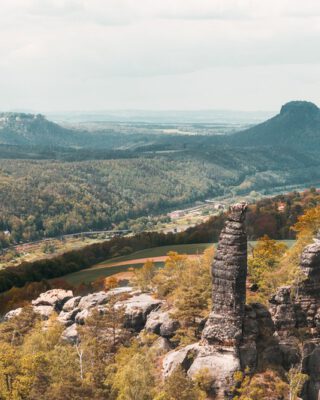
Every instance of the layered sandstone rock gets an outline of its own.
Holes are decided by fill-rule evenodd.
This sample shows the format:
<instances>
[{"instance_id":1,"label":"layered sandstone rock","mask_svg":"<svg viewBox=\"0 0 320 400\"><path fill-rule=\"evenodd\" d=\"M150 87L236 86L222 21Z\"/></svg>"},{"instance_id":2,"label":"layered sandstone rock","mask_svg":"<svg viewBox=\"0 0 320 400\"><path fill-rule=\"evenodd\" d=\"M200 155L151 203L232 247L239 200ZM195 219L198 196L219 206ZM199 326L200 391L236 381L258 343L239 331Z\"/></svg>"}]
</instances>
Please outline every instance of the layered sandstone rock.
<instances>
[{"instance_id":1,"label":"layered sandstone rock","mask_svg":"<svg viewBox=\"0 0 320 400\"><path fill-rule=\"evenodd\" d=\"M303 400L318 400L320 395L320 372L319 368L320 356L320 241L318 237L313 243L305 247L304 251L302 252L300 265L304 278L295 288L287 286L279 288L274 296L269 300L270 304L270 309L276 329L276 334L279 339L279 345L282 355L282 360L280 364L287 369L302 362L302 371L308 375L309 379L306 383L303 392ZM303 332L303 341L295 336L295 332Z\"/></svg>"},{"instance_id":2,"label":"layered sandstone rock","mask_svg":"<svg viewBox=\"0 0 320 400\"><path fill-rule=\"evenodd\" d=\"M224 228L221 233L212 268L212 288L213 308L203 332L203 338L210 344L224 344L229 345L236 344L241 339L242 333L242 325L245 312L246 290L247 264L247 238L244 224L247 206L246 204L240 203L231 207L231 211Z\"/></svg>"},{"instance_id":3,"label":"layered sandstone rock","mask_svg":"<svg viewBox=\"0 0 320 400\"><path fill-rule=\"evenodd\" d=\"M247 204L237 204L231 207L230 213L220 237L212 268L212 286L213 308L202 333L202 341L168 353L164 358L163 365L164 376L168 376L179 365L183 367L192 379L198 372L205 369L210 373L212 380L212 393L215 399L232 399L234 372L241 369L241 363L239 353L239 346L243 336L243 324L245 317L246 283L247 269L247 238L244 225ZM250 357L250 349L245 349L242 353ZM256 351L255 347L253 356L255 365Z\"/></svg>"}]
</instances>

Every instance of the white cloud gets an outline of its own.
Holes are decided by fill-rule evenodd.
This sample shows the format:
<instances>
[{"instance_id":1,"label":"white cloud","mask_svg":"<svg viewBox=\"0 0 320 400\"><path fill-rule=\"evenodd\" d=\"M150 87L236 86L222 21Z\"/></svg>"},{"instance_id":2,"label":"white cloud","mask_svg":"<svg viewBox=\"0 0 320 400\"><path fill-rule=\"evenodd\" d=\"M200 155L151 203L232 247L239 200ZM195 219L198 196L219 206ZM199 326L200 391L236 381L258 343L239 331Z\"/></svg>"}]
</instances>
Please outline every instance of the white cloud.
<instances>
[{"instance_id":1,"label":"white cloud","mask_svg":"<svg viewBox=\"0 0 320 400\"><path fill-rule=\"evenodd\" d=\"M200 95L197 82L204 92L206 87L200 84L199 76L204 76L208 87L214 84L216 88L215 97L224 99L231 81L239 90L242 85L253 86L249 75L243 71L278 71L283 79L298 68L300 82L294 80L285 88L290 95L296 89L299 93L304 86L307 96L320 88L315 70L320 63L320 2L316 0L270 0L268 2L253 0L20 0L2 0L0 19L0 88L1 92L0 109L13 107L60 108L86 108L86 102L90 98L87 107L102 108L106 105L112 108L112 98L116 107L134 107L131 97L135 92L134 100L139 107L171 107L178 108L190 106L197 108L196 100L192 93ZM259 101L252 102L251 108L269 108L269 101L265 100L269 87L259 91ZM229 103L238 102L240 109L246 103L243 98L253 99L248 93L234 90ZM208 107L217 101L209 101L208 93L202 93L203 107ZM186 78L190 89L186 98L185 88L181 86ZM275 102L280 93L279 82L274 89ZM235 83L231 76L235 76L243 82ZM315 87L305 83L307 78L312 81ZM217 74L221 77L217 85ZM165 87L158 87L160 81ZM61 93L68 93L60 98Z\"/></svg>"}]
</instances>

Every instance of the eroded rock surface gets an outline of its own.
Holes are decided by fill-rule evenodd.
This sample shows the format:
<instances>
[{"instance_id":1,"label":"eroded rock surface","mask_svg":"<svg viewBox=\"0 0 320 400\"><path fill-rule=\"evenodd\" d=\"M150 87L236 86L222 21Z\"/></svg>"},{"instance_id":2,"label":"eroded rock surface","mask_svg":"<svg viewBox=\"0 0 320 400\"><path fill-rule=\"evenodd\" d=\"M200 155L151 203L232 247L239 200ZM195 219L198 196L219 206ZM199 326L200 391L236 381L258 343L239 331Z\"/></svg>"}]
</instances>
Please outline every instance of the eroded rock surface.
<instances>
[{"instance_id":1,"label":"eroded rock surface","mask_svg":"<svg viewBox=\"0 0 320 400\"><path fill-rule=\"evenodd\" d=\"M59 289L53 289L46 292L40 294L40 296L36 299L32 301L32 305L35 306L49 306L53 307L55 311L59 311L62 310L63 305L70 299L74 296L71 290L65 291L67 290Z\"/></svg>"},{"instance_id":2,"label":"eroded rock surface","mask_svg":"<svg viewBox=\"0 0 320 400\"><path fill-rule=\"evenodd\" d=\"M217 249L212 266L212 288L213 308L203 330L201 342L193 344L167 354L164 359L163 366L164 376L168 376L178 365L185 369L190 377L194 377L199 372L205 369L210 373L212 380L212 386L211 391L215 399L221 399L232 398L234 372L241 369L240 352L239 346L243 338L243 325L246 313L245 305L246 297L247 253L247 238L244 224L247 205L240 203L231 207L229 216L221 233ZM246 363L251 363L255 366L257 357L254 337L247 341L247 347L243 352L243 358L247 358ZM254 336L258 334L259 328L257 321L257 314L256 310L251 310L253 320L249 330Z\"/></svg>"},{"instance_id":3,"label":"eroded rock surface","mask_svg":"<svg viewBox=\"0 0 320 400\"><path fill-rule=\"evenodd\" d=\"M279 344L282 354L282 366L287 369L294 365L298 364L302 359L303 372L309 375L310 379L305 385L303 395L303 400L318 400L320 385L320 371L319 367L320 363L320 239L315 239L313 243L305 247L304 251L302 252L300 265L301 271L305 277L296 288L288 286L279 288L269 301L271 314L276 328L276 334L279 338ZM296 332L303 332L303 349L301 350L302 342L295 338Z\"/></svg>"},{"instance_id":4,"label":"eroded rock surface","mask_svg":"<svg viewBox=\"0 0 320 400\"><path fill-rule=\"evenodd\" d=\"M213 309L204 328L203 337L208 343L213 344L217 343L227 345L235 344L242 338L242 327L245 310L246 292L247 262L247 238L244 224L247 205L240 203L231 207L231 212L221 233L217 249L212 267L212 287Z\"/></svg>"},{"instance_id":5,"label":"eroded rock surface","mask_svg":"<svg viewBox=\"0 0 320 400\"><path fill-rule=\"evenodd\" d=\"M172 338L177 330L181 326L178 320L173 319L170 315L169 311L160 310L152 311L148 316L145 326L146 331L152 333L159 335L165 338Z\"/></svg>"},{"instance_id":6,"label":"eroded rock surface","mask_svg":"<svg viewBox=\"0 0 320 400\"><path fill-rule=\"evenodd\" d=\"M148 316L152 311L156 309L162 304L162 300L155 299L149 294L145 293L133 296L124 301L120 301L114 306L119 307L123 307L125 311L125 327L139 331L144 328Z\"/></svg>"}]
</instances>

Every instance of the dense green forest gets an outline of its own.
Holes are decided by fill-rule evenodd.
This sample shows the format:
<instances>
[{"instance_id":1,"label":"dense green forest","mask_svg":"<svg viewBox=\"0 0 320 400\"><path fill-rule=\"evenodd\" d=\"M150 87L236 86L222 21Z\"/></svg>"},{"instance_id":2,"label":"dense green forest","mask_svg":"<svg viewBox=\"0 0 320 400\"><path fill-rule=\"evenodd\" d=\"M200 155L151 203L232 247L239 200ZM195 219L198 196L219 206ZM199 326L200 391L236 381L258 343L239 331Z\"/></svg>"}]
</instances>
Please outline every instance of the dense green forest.
<instances>
[{"instance_id":1,"label":"dense green forest","mask_svg":"<svg viewBox=\"0 0 320 400\"><path fill-rule=\"evenodd\" d=\"M222 195L242 195L254 190L266 192L296 184L315 184L320 181L320 171L318 158L310 154L302 158L299 153L271 150L256 150L248 159L248 151L242 149L236 152L226 149L209 147L205 149L185 150L180 152L165 154L136 154L127 158L78 161L1 159L0 164L0 231L11 231L11 236L0 235L1 245L6 246L9 242L13 243L92 229L109 229L115 224L141 216L157 214L210 197Z\"/></svg>"}]
</instances>

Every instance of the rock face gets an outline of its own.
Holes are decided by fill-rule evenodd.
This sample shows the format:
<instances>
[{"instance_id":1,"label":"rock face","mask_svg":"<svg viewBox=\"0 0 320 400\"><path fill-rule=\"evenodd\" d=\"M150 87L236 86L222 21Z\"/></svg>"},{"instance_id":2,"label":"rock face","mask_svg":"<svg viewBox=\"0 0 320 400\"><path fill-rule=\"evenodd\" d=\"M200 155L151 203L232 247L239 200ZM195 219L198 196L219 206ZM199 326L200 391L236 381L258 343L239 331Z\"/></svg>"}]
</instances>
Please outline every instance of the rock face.
<instances>
[{"instance_id":1,"label":"rock face","mask_svg":"<svg viewBox=\"0 0 320 400\"><path fill-rule=\"evenodd\" d=\"M203 337L209 344L213 344L217 343L229 345L234 344L241 339L242 333L242 325L245 312L246 290L247 264L247 238L244 223L247 205L240 203L231 207L231 212L226 223L224 228L221 233L212 268L212 286L213 308L203 332Z\"/></svg>"},{"instance_id":2,"label":"rock face","mask_svg":"<svg viewBox=\"0 0 320 400\"><path fill-rule=\"evenodd\" d=\"M177 330L181 326L178 320L172 319L168 311L159 310L155 311L152 311L149 315L146 322L145 327L145 331L159 335L164 338L172 338Z\"/></svg>"},{"instance_id":3,"label":"rock face","mask_svg":"<svg viewBox=\"0 0 320 400\"><path fill-rule=\"evenodd\" d=\"M154 298L149 294L142 294L141 292L135 291L130 287L119 287L106 292L102 291L89 294L85 296L79 296L73 297L73 292L60 289L54 289L40 294L38 298L32 301L33 311L41 317L41 319L46 320L53 314L57 314L57 320L66 328L62 334L62 338L72 343L76 343L78 339L77 326L85 324L88 317L96 310L100 313L105 313L107 308L106 304L113 298L115 298L115 307L124 308L125 316L124 326L130 330L138 332L143 329L150 314L162 305L163 301ZM159 326L156 328L164 339L173 336L178 326L176 321L171 319L168 313L164 313L161 317L155 315L155 319L160 318L155 324ZM23 308L19 308L8 313L2 319L6 321L14 317L18 317ZM162 342L167 345L166 341ZM152 332L152 329L148 331Z\"/></svg>"},{"instance_id":4,"label":"rock face","mask_svg":"<svg viewBox=\"0 0 320 400\"><path fill-rule=\"evenodd\" d=\"M154 310L158 308L163 302L154 298L148 294L140 294L130 297L129 299L116 303L115 307L124 307L125 311L125 327L139 331L144 327L147 320L147 316Z\"/></svg>"},{"instance_id":5,"label":"rock face","mask_svg":"<svg viewBox=\"0 0 320 400\"><path fill-rule=\"evenodd\" d=\"M246 314L245 302L246 298L247 252L247 238L244 225L247 204L240 203L231 207L230 213L220 237L212 268L212 286L213 308L203 330L201 342L187 346L179 350L168 353L164 358L163 367L164 376L169 375L179 364L185 369L190 377L194 377L198 372L204 369L208 370L211 376L212 382L211 392L215 399L232 399L233 376L235 372L241 369L240 345L243 341L243 324ZM256 365L257 354L254 337L248 339L242 351L242 355L246 363ZM251 330L255 331L253 335L258 335L259 329L256 311L251 310L253 320Z\"/></svg>"},{"instance_id":6,"label":"rock face","mask_svg":"<svg viewBox=\"0 0 320 400\"><path fill-rule=\"evenodd\" d=\"M306 278L301 284L299 288L298 297L297 301L301 308L302 313L304 316L305 321L308 327L315 328L315 327L320 328L320 319L319 321L320 313L320 240L316 239L314 243L306 247L303 252L301 258L301 269Z\"/></svg>"},{"instance_id":7,"label":"rock face","mask_svg":"<svg viewBox=\"0 0 320 400\"><path fill-rule=\"evenodd\" d=\"M303 372L309 375L309 379L304 388L303 395L303 400L318 400L320 393L320 371L319 367L320 359L320 239L315 239L313 243L305 247L302 253L300 266L301 270L305 277L295 289L289 286L282 287L278 288L277 293L270 298L270 310L276 329L276 334L279 338L279 345L283 356L282 363L283 367L288 369L293 365L302 362ZM294 332L299 329L304 332L303 346L294 338Z\"/></svg>"},{"instance_id":8,"label":"rock face","mask_svg":"<svg viewBox=\"0 0 320 400\"><path fill-rule=\"evenodd\" d=\"M73 297L73 294L71 290L65 291L67 290L59 289L53 289L41 294L37 299L32 301L32 305L37 306L49 306L53 307L56 311L60 311L62 308L65 302L66 302Z\"/></svg>"},{"instance_id":9,"label":"rock face","mask_svg":"<svg viewBox=\"0 0 320 400\"><path fill-rule=\"evenodd\" d=\"M187 346L179 350L168 353L165 357L163 363L163 373L164 377L168 376L179 366L186 370L188 375L192 378L201 370L206 370L210 373L212 382L211 391L215 399L220 399L231 398L231 384L233 373L240 369L240 364L236 349L232 347L217 348L216 346L208 345L204 345L199 343L195 343Z\"/></svg>"},{"instance_id":10,"label":"rock face","mask_svg":"<svg viewBox=\"0 0 320 400\"><path fill-rule=\"evenodd\" d=\"M306 278L297 286L293 299L293 289L289 286L279 288L274 296L269 300L270 304L270 310L277 330L280 336L287 336L293 328L310 328L316 334L320 334L320 240L316 239L313 244L306 246L301 257L301 270Z\"/></svg>"}]
</instances>

